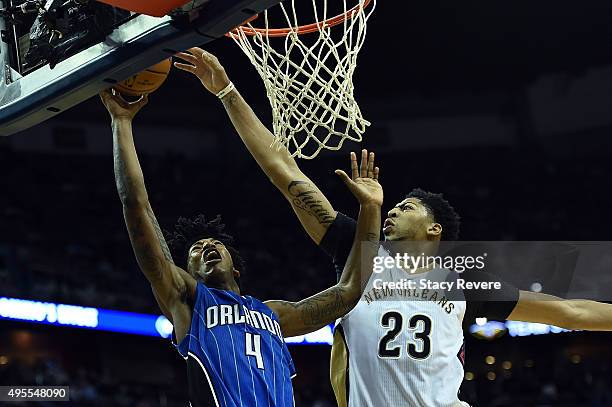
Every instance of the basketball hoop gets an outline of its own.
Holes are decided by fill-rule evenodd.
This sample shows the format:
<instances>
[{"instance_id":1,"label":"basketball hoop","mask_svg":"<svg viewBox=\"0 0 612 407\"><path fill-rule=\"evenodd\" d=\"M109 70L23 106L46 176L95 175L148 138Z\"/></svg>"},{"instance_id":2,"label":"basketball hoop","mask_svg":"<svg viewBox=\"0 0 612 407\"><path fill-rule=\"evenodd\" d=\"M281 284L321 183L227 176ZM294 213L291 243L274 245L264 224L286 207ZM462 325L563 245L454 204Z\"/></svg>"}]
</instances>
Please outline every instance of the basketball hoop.
<instances>
[{"instance_id":1,"label":"basketball hoop","mask_svg":"<svg viewBox=\"0 0 612 407\"><path fill-rule=\"evenodd\" d=\"M316 22L306 25L299 25L296 4L299 0L291 0L291 5L278 4L287 24L288 28L270 28L270 17L267 10L263 15L265 28L255 28L252 19L228 34L245 53L257 70L263 80L272 109L275 144L278 149L285 147L294 156L310 159L316 157L322 149L339 150L345 140L360 142L369 122L364 119L354 96L353 75L357 65L357 56L365 41L367 22L375 8L376 0L333 0L343 5L343 12L334 17L328 18L328 0L311 0ZM316 5L322 2L322 11ZM351 2L357 4L349 8Z\"/></svg>"}]
</instances>

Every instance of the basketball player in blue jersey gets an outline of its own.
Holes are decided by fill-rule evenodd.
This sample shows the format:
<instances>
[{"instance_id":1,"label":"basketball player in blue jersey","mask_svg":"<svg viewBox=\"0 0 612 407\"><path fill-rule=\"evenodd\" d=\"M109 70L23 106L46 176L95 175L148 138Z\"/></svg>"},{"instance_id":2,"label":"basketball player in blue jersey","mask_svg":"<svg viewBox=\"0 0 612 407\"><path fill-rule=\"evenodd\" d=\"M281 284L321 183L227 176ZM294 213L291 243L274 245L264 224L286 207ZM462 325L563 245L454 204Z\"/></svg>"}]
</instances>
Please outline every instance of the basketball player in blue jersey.
<instances>
[{"instance_id":1,"label":"basketball player in blue jersey","mask_svg":"<svg viewBox=\"0 0 612 407\"><path fill-rule=\"evenodd\" d=\"M371 264L363 270L370 270L377 244L367 245L360 242L379 241L380 216L383 194L378 181L378 169L372 160L363 160L360 173L355 159L352 163L352 180L343 171L337 171L360 203L361 209L353 249L338 284L299 302L277 301L262 302L252 297L241 295L239 282L242 261L219 217L207 222L203 216L190 220L181 218L167 244L150 205L133 139L131 123L135 115L148 102L146 97L130 104L112 91L103 91L101 97L112 118L115 178L129 235L139 266L151 284L156 299L165 316L173 323L176 346L188 364L189 398L191 407L221 406L225 407L290 406L294 405L291 379L296 372L283 337L305 334L320 329L348 312L357 302L362 289L361 260Z\"/></svg>"},{"instance_id":2,"label":"basketball player in blue jersey","mask_svg":"<svg viewBox=\"0 0 612 407\"><path fill-rule=\"evenodd\" d=\"M372 278L363 292L363 300L342 319L335 330L331 371L332 384L339 406L361 407L372 406L449 407L466 406L459 398L459 388L463 379L463 329L478 317L500 320L507 319L548 324L571 329L612 331L612 305L584 300L566 300L540 293L521 291L501 281L501 289L462 292L458 300L450 300L444 290L381 290L372 285ZM354 220L336 211L320 190L299 168L286 149L270 149L273 137L232 84L217 58L199 48L192 48L187 52L176 54L186 63L175 63L176 67L197 76L206 89L220 98L234 126L250 152L267 176L288 200L309 236L332 257L337 269L342 269L346 265L356 224ZM386 241L427 248L425 255L435 255L440 240L457 240L459 232L459 217L452 207L441 195L415 189L388 211L383 230ZM420 270L412 275L404 269L396 267L382 273L394 283L400 278L436 278L445 282L449 277L449 271L441 268ZM486 284L497 282L495 277L483 272L462 273L463 278L473 283ZM381 246L379 256L392 255ZM369 155L363 150L362 157L366 161Z\"/></svg>"}]
</instances>

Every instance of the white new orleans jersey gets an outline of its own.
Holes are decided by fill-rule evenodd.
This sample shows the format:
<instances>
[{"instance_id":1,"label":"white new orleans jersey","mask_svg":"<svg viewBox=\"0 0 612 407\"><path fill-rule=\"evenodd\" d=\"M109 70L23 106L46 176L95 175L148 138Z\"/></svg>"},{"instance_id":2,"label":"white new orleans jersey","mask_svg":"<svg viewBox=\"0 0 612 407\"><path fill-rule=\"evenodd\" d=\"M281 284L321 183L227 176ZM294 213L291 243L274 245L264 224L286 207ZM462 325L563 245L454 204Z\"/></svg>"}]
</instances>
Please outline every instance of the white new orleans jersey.
<instances>
[{"instance_id":1,"label":"white new orleans jersey","mask_svg":"<svg viewBox=\"0 0 612 407\"><path fill-rule=\"evenodd\" d=\"M463 379L464 340L463 335L466 320L473 321L476 316L505 319L512 310L518 298L518 289L506 285L501 294L505 300L482 308L482 302L470 301L469 295L461 290L446 291L441 288L424 288L424 282L447 282L456 280L457 273L442 269L436 269L420 274L411 274L399 268L388 268L380 273L373 273L356 307L339 321L335 330L331 364L331 380L339 407L388 407L392 406L421 407L445 407L468 406L459 399L459 389ZM336 267L341 270L348 255L354 234L355 221L339 213L320 246L333 257ZM401 282L412 281L412 288L382 289L382 282ZM378 256L388 256L386 250L381 247ZM483 272L479 279L491 280ZM474 274L461 276L474 280Z\"/></svg>"},{"instance_id":2,"label":"white new orleans jersey","mask_svg":"<svg viewBox=\"0 0 612 407\"><path fill-rule=\"evenodd\" d=\"M416 289L376 289L384 282L399 282L403 277L411 280L417 288L421 281L445 281L448 273L438 269L425 273L411 276L402 269L387 269L379 274L373 274L357 306L341 320L337 330L341 331L339 340L343 340L346 350L349 386L348 405L352 407L375 406L459 406L458 391L463 379L463 336L462 323L466 307L465 301L451 301L443 290ZM388 254L380 247L379 257ZM333 363L342 364L342 359L337 359ZM338 364L332 369L343 369Z\"/></svg>"}]
</instances>

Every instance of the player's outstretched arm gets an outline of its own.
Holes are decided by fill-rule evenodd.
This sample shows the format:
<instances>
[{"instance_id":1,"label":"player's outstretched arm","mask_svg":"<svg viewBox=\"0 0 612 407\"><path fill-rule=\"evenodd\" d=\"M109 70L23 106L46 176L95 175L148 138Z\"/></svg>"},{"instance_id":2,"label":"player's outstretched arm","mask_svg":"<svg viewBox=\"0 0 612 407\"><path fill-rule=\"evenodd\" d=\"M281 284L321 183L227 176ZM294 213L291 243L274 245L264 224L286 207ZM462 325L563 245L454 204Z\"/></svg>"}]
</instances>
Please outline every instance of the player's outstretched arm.
<instances>
[{"instance_id":1,"label":"player's outstretched arm","mask_svg":"<svg viewBox=\"0 0 612 407\"><path fill-rule=\"evenodd\" d=\"M268 177L290 203L301 223L311 238L319 245L329 226L335 219L336 213L328 200L314 183L302 173L295 160L284 147L280 150L271 147L275 137L263 124L237 90L235 88L221 99L236 130L251 154ZM215 56L199 48L193 48L186 52L176 54L186 63L174 63L177 68L191 73L198 77L206 89L215 95L227 88L230 83L227 73Z\"/></svg>"},{"instance_id":2,"label":"player's outstretched arm","mask_svg":"<svg viewBox=\"0 0 612 407\"><path fill-rule=\"evenodd\" d=\"M116 185L123 208L124 217L133 249L139 266L151 285L156 299L166 317L174 322L177 339L182 339L188 331L191 319L191 310L186 300L195 296L196 282L188 273L174 265L168 247L149 202L142 172L135 148L132 131L132 119L147 102L147 96L142 97L138 102L129 103L113 91L107 90L101 93L102 100L112 119L114 167Z\"/></svg>"},{"instance_id":3,"label":"player's outstretched arm","mask_svg":"<svg viewBox=\"0 0 612 407\"><path fill-rule=\"evenodd\" d=\"M519 300L508 319L511 320L540 323L552 325L567 329L578 330L601 331L612 331L612 304L598 302L587 300L566 300L550 295L525 291L520 291L519 296Z\"/></svg>"},{"instance_id":4,"label":"player's outstretched arm","mask_svg":"<svg viewBox=\"0 0 612 407\"><path fill-rule=\"evenodd\" d=\"M374 167L374 153L362 158L362 168L358 170L356 154L351 153L352 178L340 170L335 171L343 180L360 203L360 209L356 231L351 250L340 279L336 285L308 298L298 302L276 301L265 302L278 316L285 336L294 336L316 331L348 313L357 303L361 294L364 283L368 281L372 270L373 260L377 253L381 224L381 209L383 198L383 191L378 181L379 169Z\"/></svg>"}]
</instances>

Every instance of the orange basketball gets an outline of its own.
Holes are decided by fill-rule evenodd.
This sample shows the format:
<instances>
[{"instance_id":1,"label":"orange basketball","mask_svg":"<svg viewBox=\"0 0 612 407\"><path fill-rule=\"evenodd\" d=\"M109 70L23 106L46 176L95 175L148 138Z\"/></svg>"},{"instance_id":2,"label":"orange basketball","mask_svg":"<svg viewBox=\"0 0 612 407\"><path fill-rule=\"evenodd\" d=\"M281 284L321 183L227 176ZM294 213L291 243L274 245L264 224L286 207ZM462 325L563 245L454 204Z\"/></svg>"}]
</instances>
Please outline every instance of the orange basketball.
<instances>
[{"instance_id":1,"label":"orange basketball","mask_svg":"<svg viewBox=\"0 0 612 407\"><path fill-rule=\"evenodd\" d=\"M171 59L167 59L115 85L114 88L124 95L131 96L138 96L151 93L159 88L164 83L167 78L172 66L172 62Z\"/></svg>"}]
</instances>

